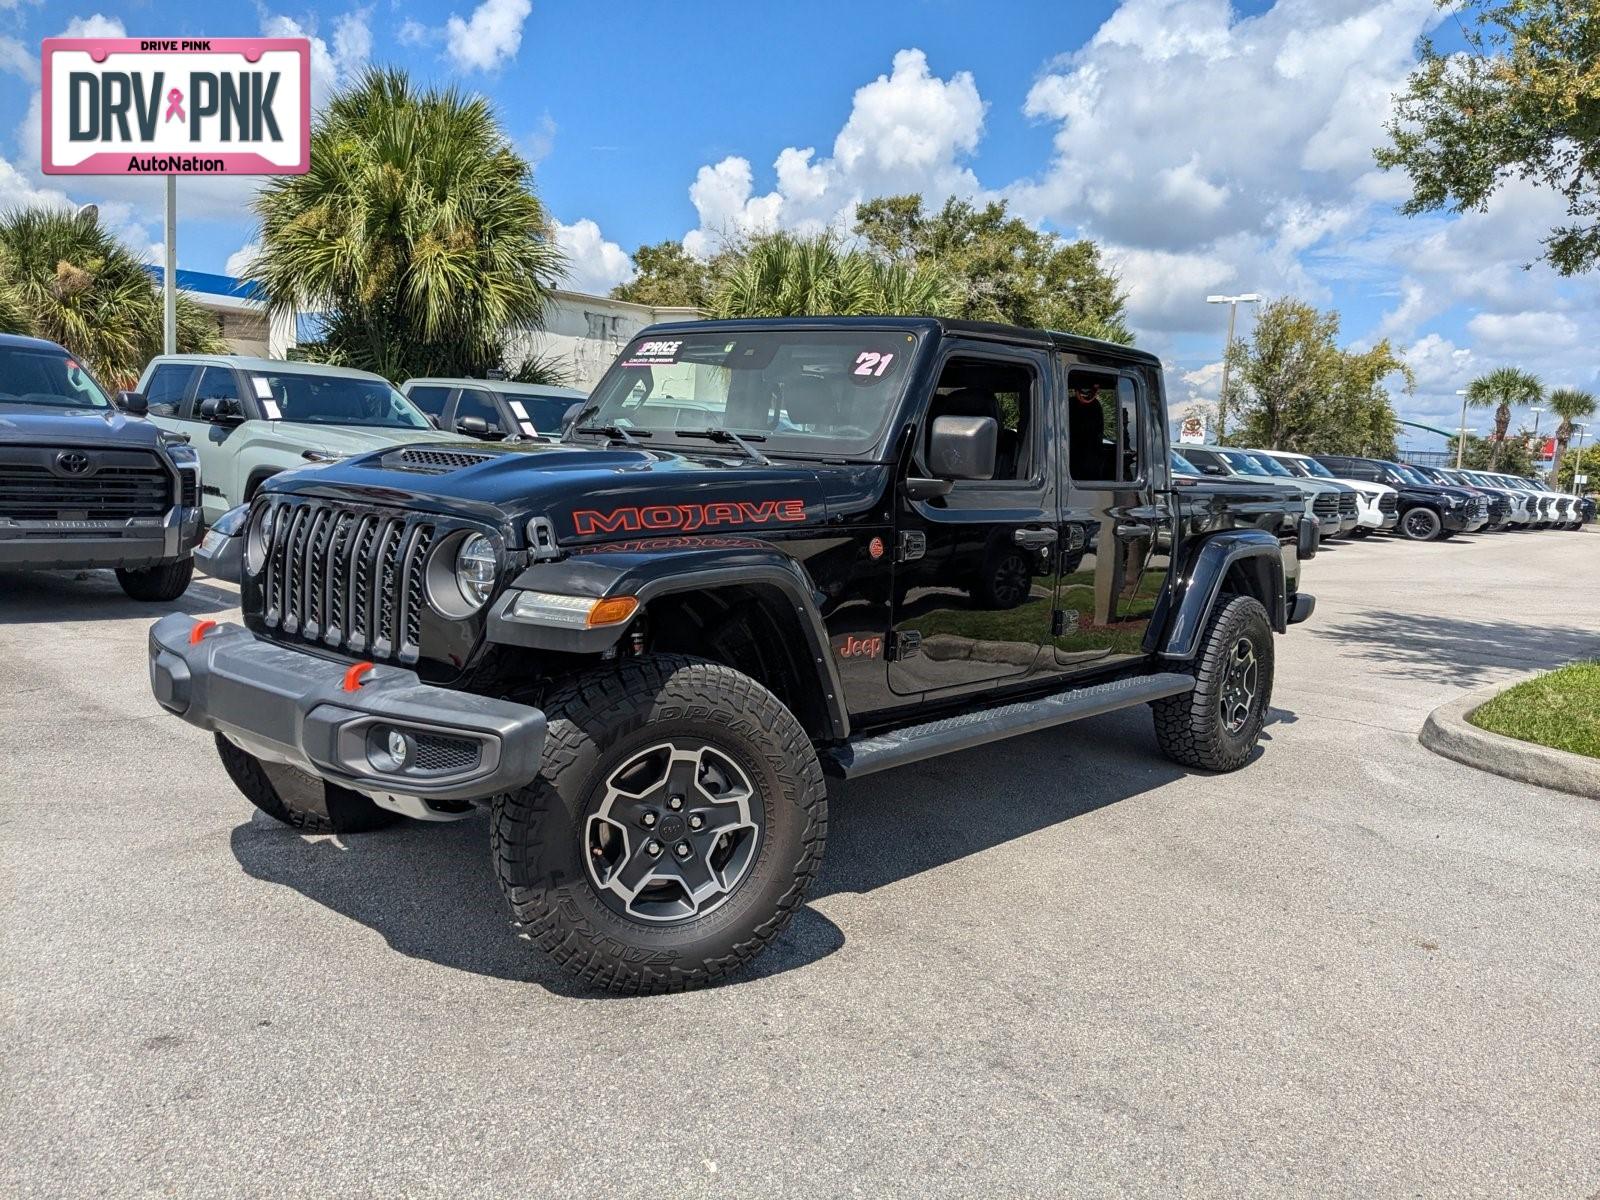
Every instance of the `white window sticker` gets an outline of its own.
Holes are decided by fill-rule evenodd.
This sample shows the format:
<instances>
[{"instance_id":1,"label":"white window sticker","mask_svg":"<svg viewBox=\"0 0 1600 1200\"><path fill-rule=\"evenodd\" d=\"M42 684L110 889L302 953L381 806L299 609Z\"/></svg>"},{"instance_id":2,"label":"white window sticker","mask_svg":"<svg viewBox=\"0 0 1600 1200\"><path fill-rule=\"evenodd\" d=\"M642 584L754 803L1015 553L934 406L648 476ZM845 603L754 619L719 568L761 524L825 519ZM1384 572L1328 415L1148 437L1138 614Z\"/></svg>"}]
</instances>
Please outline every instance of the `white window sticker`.
<instances>
[{"instance_id":1,"label":"white window sticker","mask_svg":"<svg viewBox=\"0 0 1600 1200\"><path fill-rule=\"evenodd\" d=\"M252 379L256 396L260 399L266 400L271 399L272 395L271 386L269 380L261 376L253 376Z\"/></svg>"},{"instance_id":2,"label":"white window sticker","mask_svg":"<svg viewBox=\"0 0 1600 1200\"><path fill-rule=\"evenodd\" d=\"M524 434L531 437L538 436L538 432L531 421L524 420L519 423Z\"/></svg>"},{"instance_id":3,"label":"white window sticker","mask_svg":"<svg viewBox=\"0 0 1600 1200\"><path fill-rule=\"evenodd\" d=\"M523 402L516 400L510 400L510 407L517 418L521 421L525 421L529 420L529 415Z\"/></svg>"},{"instance_id":4,"label":"white window sticker","mask_svg":"<svg viewBox=\"0 0 1600 1200\"><path fill-rule=\"evenodd\" d=\"M266 419L273 420L281 419L281 412L275 400L265 399L262 402L262 408Z\"/></svg>"}]
</instances>

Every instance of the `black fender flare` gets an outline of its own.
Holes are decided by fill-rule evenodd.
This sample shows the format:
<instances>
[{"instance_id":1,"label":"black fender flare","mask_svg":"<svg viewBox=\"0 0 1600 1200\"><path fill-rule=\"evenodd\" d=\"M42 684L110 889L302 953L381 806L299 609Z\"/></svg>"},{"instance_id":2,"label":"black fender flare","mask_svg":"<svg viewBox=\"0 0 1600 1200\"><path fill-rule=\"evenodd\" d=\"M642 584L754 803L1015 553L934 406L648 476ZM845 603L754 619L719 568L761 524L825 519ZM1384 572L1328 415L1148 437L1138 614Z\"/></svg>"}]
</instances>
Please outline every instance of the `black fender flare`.
<instances>
[{"instance_id":1,"label":"black fender flare","mask_svg":"<svg viewBox=\"0 0 1600 1200\"><path fill-rule=\"evenodd\" d=\"M490 642L587 655L601 654L618 644L631 621L594 629L565 629L518 620L509 615L519 592L529 590L602 599L621 596L634 596L644 612L652 601L671 594L743 586L770 590L793 616L814 669L828 721L835 738L849 737L849 721L842 687L820 607L823 598L803 566L773 544L753 539L663 538L654 543L638 542L574 553L561 560L532 563L517 576L507 591L490 606L486 632Z\"/></svg>"},{"instance_id":2,"label":"black fender flare","mask_svg":"<svg viewBox=\"0 0 1600 1200\"><path fill-rule=\"evenodd\" d=\"M1169 660L1189 660L1197 653L1200 639L1230 571L1236 564L1243 564L1253 572L1254 592L1264 603L1272 629L1282 634L1287 627L1287 599L1280 539L1259 529L1241 529L1208 534L1170 579L1171 593L1165 609L1169 615L1160 634L1158 653Z\"/></svg>"}]
</instances>

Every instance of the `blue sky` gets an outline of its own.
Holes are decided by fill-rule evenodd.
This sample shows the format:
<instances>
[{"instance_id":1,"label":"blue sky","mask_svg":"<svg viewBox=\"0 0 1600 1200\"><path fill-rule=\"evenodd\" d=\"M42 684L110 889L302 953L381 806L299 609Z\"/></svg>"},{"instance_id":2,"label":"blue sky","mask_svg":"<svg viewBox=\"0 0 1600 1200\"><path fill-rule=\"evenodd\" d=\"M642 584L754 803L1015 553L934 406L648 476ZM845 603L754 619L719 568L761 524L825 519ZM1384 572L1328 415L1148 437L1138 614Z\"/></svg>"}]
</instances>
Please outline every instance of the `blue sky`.
<instances>
[{"instance_id":1,"label":"blue sky","mask_svg":"<svg viewBox=\"0 0 1600 1200\"><path fill-rule=\"evenodd\" d=\"M847 218L854 201L897 190L1002 198L1043 228L1096 237L1123 275L1139 340L1165 357L1178 401L1214 397L1225 313L1202 298L1215 291L1294 294L1343 312L1345 339L1360 346L1386 335L1405 351L1418 376L1417 394L1399 399L1404 416L1453 425L1456 389L1480 371L1509 363L1531 367L1552 384L1600 388L1600 284L1523 269L1561 208L1555 198L1513 185L1482 215L1404 219L1393 212L1404 181L1375 171L1369 155L1419 34L1452 40L1431 0L1283 0L1229 5L1223 0L1140 0L1064 4L893 0L889 2L594 4L538 0L225 2L0 0L0 204L98 202L137 247L160 250L159 186L150 181L45 177L38 173L37 58L40 38L69 31L158 36L310 35L318 95L369 63L401 63L419 75L488 94L510 134L536 163L536 184L574 261L573 286L600 291L628 274L627 251L672 236L704 251L727 233L780 226L812 230ZM219 272L250 240L249 181L181 180L180 265Z\"/></svg>"}]
</instances>

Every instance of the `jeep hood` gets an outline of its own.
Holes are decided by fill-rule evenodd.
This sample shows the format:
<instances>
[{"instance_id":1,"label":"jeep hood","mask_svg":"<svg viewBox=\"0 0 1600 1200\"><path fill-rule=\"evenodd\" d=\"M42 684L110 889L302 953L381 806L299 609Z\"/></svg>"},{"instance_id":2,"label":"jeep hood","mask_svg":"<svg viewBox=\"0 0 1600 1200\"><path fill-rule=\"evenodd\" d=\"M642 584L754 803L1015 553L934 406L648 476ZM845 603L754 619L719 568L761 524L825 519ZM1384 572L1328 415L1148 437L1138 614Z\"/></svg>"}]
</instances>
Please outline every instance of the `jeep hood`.
<instances>
[{"instance_id":1,"label":"jeep hood","mask_svg":"<svg viewBox=\"0 0 1600 1200\"><path fill-rule=\"evenodd\" d=\"M56 409L38 405L0 403L0 443L114 444L120 447L142 447L155 448L162 444L163 430L143 418L130 416L118 409Z\"/></svg>"},{"instance_id":2,"label":"jeep hood","mask_svg":"<svg viewBox=\"0 0 1600 1200\"><path fill-rule=\"evenodd\" d=\"M264 490L316 495L358 503L424 509L494 524L521 546L529 517L548 517L561 545L655 536L728 534L763 535L822 522L831 514L867 508L882 494L886 469L876 465L760 464L716 448L701 453L664 449L543 443L471 444L437 442L389 449L312 471L294 472L269 481Z\"/></svg>"}]
</instances>

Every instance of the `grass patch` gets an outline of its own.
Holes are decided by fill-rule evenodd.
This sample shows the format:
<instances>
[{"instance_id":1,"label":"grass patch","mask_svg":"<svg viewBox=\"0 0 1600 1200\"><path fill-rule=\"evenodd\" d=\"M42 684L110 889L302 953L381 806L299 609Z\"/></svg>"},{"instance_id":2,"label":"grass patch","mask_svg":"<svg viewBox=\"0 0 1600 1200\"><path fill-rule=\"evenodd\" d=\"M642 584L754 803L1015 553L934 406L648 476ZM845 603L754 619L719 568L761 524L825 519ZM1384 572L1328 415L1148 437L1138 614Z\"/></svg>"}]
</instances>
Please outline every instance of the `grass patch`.
<instances>
[{"instance_id":1,"label":"grass patch","mask_svg":"<svg viewBox=\"0 0 1600 1200\"><path fill-rule=\"evenodd\" d=\"M1600 759L1600 661L1567 666L1508 689L1467 716L1470 723L1480 728L1521 740Z\"/></svg>"}]
</instances>

